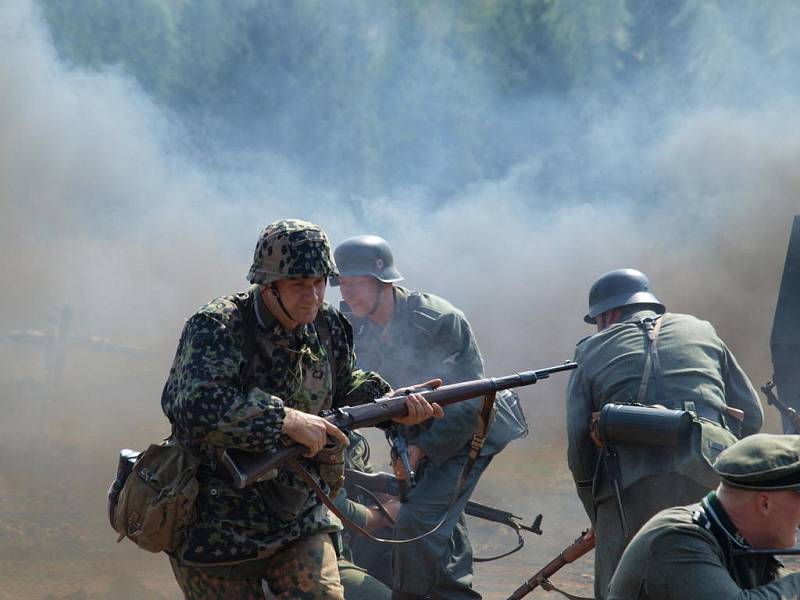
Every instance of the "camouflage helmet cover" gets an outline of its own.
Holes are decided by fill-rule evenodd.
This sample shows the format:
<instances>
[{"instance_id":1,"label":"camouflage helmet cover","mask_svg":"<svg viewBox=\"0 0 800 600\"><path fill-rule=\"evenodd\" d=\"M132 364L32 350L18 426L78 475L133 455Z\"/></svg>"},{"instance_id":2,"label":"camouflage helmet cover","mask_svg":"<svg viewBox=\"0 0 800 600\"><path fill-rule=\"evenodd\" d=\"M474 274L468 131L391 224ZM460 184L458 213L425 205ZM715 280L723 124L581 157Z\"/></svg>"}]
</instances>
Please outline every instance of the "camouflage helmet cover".
<instances>
[{"instance_id":1,"label":"camouflage helmet cover","mask_svg":"<svg viewBox=\"0 0 800 600\"><path fill-rule=\"evenodd\" d=\"M584 317L585 323L594 324L597 316L611 309L634 304L647 304L652 305L655 311L661 314L665 313L665 307L652 292L651 285L648 278L641 272L634 269L627 268L612 271L605 274L596 280L589 292L589 311Z\"/></svg>"},{"instance_id":2,"label":"camouflage helmet cover","mask_svg":"<svg viewBox=\"0 0 800 600\"><path fill-rule=\"evenodd\" d=\"M340 277L371 276L386 284L402 280L403 276L395 266L392 251L387 241L377 235L360 235L343 240L336 248L334 254L340 273ZM331 285L335 286L339 285L338 278L334 276L331 280Z\"/></svg>"},{"instance_id":3,"label":"camouflage helmet cover","mask_svg":"<svg viewBox=\"0 0 800 600\"><path fill-rule=\"evenodd\" d=\"M327 235L321 227L310 222L294 219L286 219L271 223L262 230L255 248L253 263L248 274L249 283L264 285L285 278L320 277L325 278L338 275Z\"/></svg>"}]
</instances>

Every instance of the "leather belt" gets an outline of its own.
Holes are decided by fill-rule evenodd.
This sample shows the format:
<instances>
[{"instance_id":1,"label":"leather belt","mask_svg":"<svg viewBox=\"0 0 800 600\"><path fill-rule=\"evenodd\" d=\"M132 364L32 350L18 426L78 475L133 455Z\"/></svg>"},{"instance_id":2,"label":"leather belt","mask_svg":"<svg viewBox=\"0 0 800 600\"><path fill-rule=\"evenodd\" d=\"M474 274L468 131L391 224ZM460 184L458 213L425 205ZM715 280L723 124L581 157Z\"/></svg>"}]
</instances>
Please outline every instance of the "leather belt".
<instances>
[{"instance_id":1,"label":"leather belt","mask_svg":"<svg viewBox=\"0 0 800 600\"><path fill-rule=\"evenodd\" d=\"M687 407L687 402L682 403L677 403L676 409L681 410L689 410L694 413L697 417L719 425L726 429L731 429L728 425L728 421L723 413L711 406L695 402L691 408Z\"/></svg>"}]
</instances>

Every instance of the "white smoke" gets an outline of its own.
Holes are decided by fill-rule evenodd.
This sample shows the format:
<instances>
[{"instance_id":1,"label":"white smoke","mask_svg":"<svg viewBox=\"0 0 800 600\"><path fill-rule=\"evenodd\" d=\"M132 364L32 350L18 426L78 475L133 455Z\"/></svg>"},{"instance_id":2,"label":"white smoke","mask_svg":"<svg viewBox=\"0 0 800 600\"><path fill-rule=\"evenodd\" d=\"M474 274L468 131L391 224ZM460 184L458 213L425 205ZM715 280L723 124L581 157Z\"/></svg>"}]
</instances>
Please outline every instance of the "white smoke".
<instances>
[{"instance_id":1,"label":"white smoke","mask_svg":"<svg viewBox=\"0 0 800 600\"><path fill-rule=\"evenodd\" d=\"M102 487L111 474L114 447L152 442L164 427L157 400L184 317L210 297L241 290L259 228L273 219L296 216L322 223L335 242L361 233L376 233L388 239L410 286L443 295L465 311L479 338L490 375L555 364L571 356L574 342L592 331L582 323L588 289L595 278L610 269L631 266L649 273L658 296L674 311L694 313L713 322L756 383L770 376L768 336L792 214L800 212L800 120L795 96L781 91L745 106L700 102L685 112L665 105L657 116L634 98L614 110L579 113L586 126L552 148L538 149L499 178L477 181L443 200L421 187L359 199L304 183L301 169L274 153L237 154L223 167L210 168L185 151L186 132L117 69L93 72L63 65L54 53L37 12L25 1L0 5L0 269L3 287L0 333L24 329L46 330L54 306L72 306L74 334L99 336L146 349L146 355L129 359L67 349L67 386L57 398L58 406L75 413L57 429L74 454L68 468L83 470L82 491L68 490L60 507L39 497L44 511L74 510L73 523L88 520L94 528L88 555L103 548ZM37 415L53 408L40 391L42 349L0 340L0 379L8 412L26 419L10 420L3 451L23 461L35 438L23 434ZM565 377L554 378L523 392L535 434L498 459L498 467L561 436ZM16 474L4 466L0 478L0 514L10 514L25 502L8 492ZM46 480L63 477L63 463L54 474L37 450L30 464ZM42 546L16 531L3 550ZM534 107L513 112L521 123L538 115ZM169 573L162 563L155 579L169 582ZM575 107L566 106L559 118L568 122Z\"/></svg>"}]
</instances>

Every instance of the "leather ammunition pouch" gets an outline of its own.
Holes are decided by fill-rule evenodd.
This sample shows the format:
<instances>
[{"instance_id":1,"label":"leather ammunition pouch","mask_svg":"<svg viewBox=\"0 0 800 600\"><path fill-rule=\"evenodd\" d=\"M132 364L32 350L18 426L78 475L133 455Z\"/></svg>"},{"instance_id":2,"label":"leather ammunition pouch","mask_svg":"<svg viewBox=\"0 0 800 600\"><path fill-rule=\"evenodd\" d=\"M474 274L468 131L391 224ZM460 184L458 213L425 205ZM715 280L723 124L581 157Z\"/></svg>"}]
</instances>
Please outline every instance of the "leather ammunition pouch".
<instances>
[{"instance_id":1,"label":"leather ammunition pouch","mask_svg":"<svg viewBox=\"0 0 800 600\"><path fill-rule=\"evenodd\" d=\"M315 455L314 460L318 463L321 479L327 483L331 489L330 496L334 498L344 484L345 448L343 444L339 443L329 443L320 452Z\"/></svg>"},{"instance_id":2,"label":"leather ammunition pouch","mask_svg":"<svg viewBox=\"0 0 800 600\"><path fill-rule=\"evenodd\" d=\"M117 542L127 537L140 547L151 552L175 552L184 540L187 531L195 516L195 502L199 488L196 474L201 462L171 438L160 444L152 445L140 455L127 450L122 450L117 476L109 491L109 516L112 527L120 534Z\"/></svg>"},{"instance_id":3,"label":"leather ammunition pouch","mask_svg":"<svg viewBox=\"0 0 800 600\"><path fill-rule=\"evenodd\" d=\"M602 444L631 444L635 445L677 447L689 439L694 419L692 413L682 410L674 410L635 405L608 404L603 407L592 426Z\"/></svg>"}]
</instances>

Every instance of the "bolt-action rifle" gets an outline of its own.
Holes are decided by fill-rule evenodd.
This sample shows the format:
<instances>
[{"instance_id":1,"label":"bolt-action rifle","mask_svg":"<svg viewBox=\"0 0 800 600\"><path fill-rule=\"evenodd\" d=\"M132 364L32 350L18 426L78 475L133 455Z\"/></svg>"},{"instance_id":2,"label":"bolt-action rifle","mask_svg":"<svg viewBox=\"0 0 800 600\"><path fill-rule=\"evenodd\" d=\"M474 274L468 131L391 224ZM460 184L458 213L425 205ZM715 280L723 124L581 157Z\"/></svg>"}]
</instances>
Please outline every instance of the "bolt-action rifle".
<instances>
[{"instance_id":1,"label":"bolt-action rifle","mask_svg":"<svg viewBox=\"0 0 800 600\"><path fill-rule=\"evenodd\" d=\"M791 422L794 428L796 433L800 433L800 413L780 400L778 398L774 391L775 383L771 380L761 386L760 389L765 396L769 405L774 406L783 416L785 420Z\"/></svg>"},{"instance_id":2,"label":"bolt-action rifle","mask_svg":"<svg viewBox=\"0 0 800 600\"><path fill-rule=\"evenodd\" d=\"M555 558L539 571L530 578L511 595L506 600L520 600L535 589L540 586L546 589L553 589L553 585L549 583L549 578L567 564L571 563L595 548L595 543L594 530L590 528L582 533L571 545L566 548Z\"/></svg>"},{"instance_id":3,"label":"bolt-action rifle","mask_svg":"<svg viewBox=\"0 0 800 600\"><path fill-rule=\"evenodd\" d=\"M543 518L541 514L537 515L530 526L523 524L522 518L510 512L472 501L468 501L464 509L465 513L470 516L501 524L514 530L518 536L517 546L511 550L500 555L484 558L472 558L476 562L487 562L508 556L521 549L524 545L524 540L521 531L528 531L539 535L543 533L540 527ZM395 497L399 497L401 493L401 480L386 472L368 473L350 469L345 469L345 487L350 495L354 496L360 494L365 490L377 501L373 494L383 494Z\"/></svg>"},{"instance_id":4,"label":"bolt-action rifle","mask_svg":"<svg viewBox=\"0 0 800 600\"><path fill-rule=\"evenodd\" d=\"M445 406L506 389L531 385L542 379L548 378L550 374L575 369L578 363L568 361L563 364L543 369L522 372L498 378L486 378L441 386L433 390L412 390L421 395L429 402ZM241 489L257 481L270 477L274 470L290 459L298 457L308 449L304 446L290 440L283 447L272 453L256 453L230 447L223 453L221 461L230 473L235 486ZM342 407L320 413L324 418L345 432L359 428L373 426L407 414L405 394L384 397L363 405Z\"/></svg>"},{"instance_id":5,"label":"bolt-action rifle","mask_svg":"<svg viewBox=\"0 0 800 600\"><path fill-rule=\"evenodd\" d=\"M408 444L404 435L400 432L398 427L392 426L386 430L386 437L391 449L391 454L392 460L399 460L404 468L406 475L406 479L397 480L398 494L394 494L403 503L407 502L409 493L416 486L416 475L410 463Z\"/></svg>"}]
</instances>

